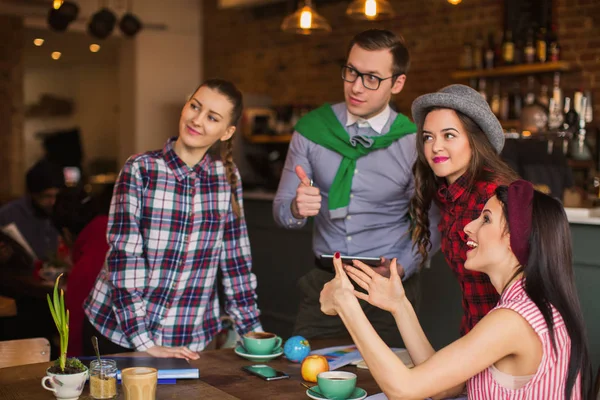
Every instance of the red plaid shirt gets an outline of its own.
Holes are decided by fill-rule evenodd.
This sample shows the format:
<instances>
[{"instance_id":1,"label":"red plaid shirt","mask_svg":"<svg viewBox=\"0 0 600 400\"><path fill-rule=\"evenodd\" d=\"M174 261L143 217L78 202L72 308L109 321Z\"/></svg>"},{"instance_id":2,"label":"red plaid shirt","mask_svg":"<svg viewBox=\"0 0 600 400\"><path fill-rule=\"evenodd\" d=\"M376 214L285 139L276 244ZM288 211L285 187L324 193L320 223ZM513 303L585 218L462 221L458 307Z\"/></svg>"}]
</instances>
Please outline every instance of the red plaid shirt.
<instances>
[{"instance_id":1,"label":"red plaid shirt","mask_svg":"<svg viewBox=\"0 0 600 400\"><path fill-rule=\"evenodd\" d=\"M231 191L222 161L212 160L208 153L193 169L189 167L175 154L172 137L161 151L154 151L131 157L124 166L115 185L109 218L107 235L109 247L105 268L99 273L95 286L84 307L88 319L102 334L118 345L143 351L155 345L172 347L187 346L193 351L201 351L221 328L219 301L216 287L217 272L221 271L224 290L226 311L235 321L237 330L240 335L253 330L262 330L256 299L256 278L251 269L250 245L244 216L235 219L230 202ZM238 200L243 211L241 182L237 188Z\"/></svg>"},{"instance_id":2,"label":"red plaid shirt","mask_svg":"<svg viewBox=\"0 0 600 400\"><path fill-rule=\"evenodd\" d=\"M462 303L464 312L460 327L461 335L468 333L489 311L495 307L499 299L499 295L486 274L465 269L464 265L467 249L464 228L471 221L478 218L485 204L494 194L497 184L488 182L475 182L474 186L469 190L469 176L463 175L455 182L449 186L445 183L441 184L436 195L436 199L440 207L441 217L438 227L441 234L441 248L448 264L458 279L462 294Z\"/></svg>"}]
</instances>

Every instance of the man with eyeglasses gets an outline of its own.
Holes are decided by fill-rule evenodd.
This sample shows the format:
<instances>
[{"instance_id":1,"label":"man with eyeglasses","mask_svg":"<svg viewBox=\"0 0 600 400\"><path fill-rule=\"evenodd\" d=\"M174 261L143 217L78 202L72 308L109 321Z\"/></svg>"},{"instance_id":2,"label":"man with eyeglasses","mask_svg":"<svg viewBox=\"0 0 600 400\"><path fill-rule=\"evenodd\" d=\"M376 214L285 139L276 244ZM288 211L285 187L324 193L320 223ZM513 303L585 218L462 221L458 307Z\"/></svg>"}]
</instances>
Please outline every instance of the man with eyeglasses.
<instances>
[{"instance_id":1,"label":"man with eyeglasses","mask_svg":"<svg viewBox=\"0 0 600 400\"><path fill-rule=\"evenodd\" d=\"M381 258L381 264L374 269L384 276L389 276L389 261L397 257L399 273L404 278L404 286L411 303L417 304L418 288L417 269L421 259L413 247L410 236L409 203L414 190L412 167L416 158L415 132L417 128L407 117L392 110L389 104L392 95L400 93L404 85L409 62L409 54L402 38L389 31L373 29L357 34L349 44L346 63L341 69L345 102L333 105L326 104L303 117L298 123L290 144L284 168L273 206L274 218L280 226L291 229L304 227L308 217L314 217L313 249L315 256L315 268L300 279L299 286L303 296L293 333L309 338L337 337L348 333L339 317L325 316L320 310L319 297L324 284L334 278L332 260L320 259L321 255L339 252L344 256ZM383 340L390 346L402 346L402 340L392 315L361 301L367 316ZM432 254L439 248L438 212L435 208L430 215Z\"/></svg>"}]
</instances>

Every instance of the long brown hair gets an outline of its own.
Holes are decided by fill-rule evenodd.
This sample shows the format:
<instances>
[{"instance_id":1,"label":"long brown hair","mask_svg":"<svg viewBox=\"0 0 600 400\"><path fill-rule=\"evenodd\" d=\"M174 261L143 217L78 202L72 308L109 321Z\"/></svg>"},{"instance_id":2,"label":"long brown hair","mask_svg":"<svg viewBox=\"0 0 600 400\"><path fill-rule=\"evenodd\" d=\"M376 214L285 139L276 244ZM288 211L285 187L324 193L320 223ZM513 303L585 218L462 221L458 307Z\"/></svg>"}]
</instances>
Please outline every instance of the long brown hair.
<instances>
[{"instance_id":1,"label":"long brown hair","mask_svg":"<svg viewBox=\"0 0 600 400\"><path fill-rule=\"evenodd\" d=\"M220 142L220 158L225 168L227 180L231 188L231 205L235 216L240 218L241 212L240 202L237 196L237 187L239 183L233 158L233 142L235 135L225 141ZM243 95L232 82L225 80L216 78L205 81L196 91L201 87L207 87L218 92L226 97L232 103L233 107L231 113L230 126L237 126L242 114L243 108Z\"/></svg>"},{"instance_id":2,"label":"long brown hair","mask_svg":"<svg viewBox=\"0 0 600 400\"><path fill-rule=\"evenodd\" d=\"M427 109L422 120L418 124L416 143L418 156L413 168L415 191L410 204L410 215L412 219L412 240L422 258L420 266L424 265L428 258L428 253L431 247L429 224L429 211L440 180L436 177L427 160L424 152L423 131L423 126L426 115L431 111L444 108L433 107ZM466 173L470 178L468 190L471 190L476 182L493 182L499 184L508 184L517 179L517 174L505 163L501 159L480 127L468 116L453 109L459 119L466 133L472 153L468 168Z\"/></svg>"},{"instance_id":3,"label":"long brown hair","mask_svg":"<svg viewBox=\"0 0 600 400\"><path fill-rule=\"evenodd\" d=\"M524 279L524 288L528 296L537 306L546 322L553 347L556 352L555 328L551 305L557 310L563 319L570 338L570 355L563 399L571 399L577 376L581 375L581 399L592 399L592 373L586 329L574 279L570 226L562 205L558 200L535 190L532 202L532 217L531 232L528 239L530 246L529 257L526 265L522 267ZM502 205L504 217L508 222L508 188L500 185L496 190L496 196Z\"/></svg>"}]
</instances>

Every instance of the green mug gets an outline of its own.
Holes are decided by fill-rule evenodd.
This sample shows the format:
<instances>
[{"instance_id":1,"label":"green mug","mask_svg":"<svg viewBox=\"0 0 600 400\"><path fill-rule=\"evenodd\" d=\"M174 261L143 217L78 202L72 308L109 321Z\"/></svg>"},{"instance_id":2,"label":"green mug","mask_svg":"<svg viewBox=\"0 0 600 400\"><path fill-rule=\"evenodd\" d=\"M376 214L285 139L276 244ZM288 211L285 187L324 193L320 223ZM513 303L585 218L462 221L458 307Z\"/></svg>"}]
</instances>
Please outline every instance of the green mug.
<instances>
[{"instance_id":1,"label":"green mug","mask_svg":"<svg viewBox=\"0 0 600 400\"><path fill-rule=\"evenodd\" d=\"M349 398L355 389L357 377L354 373L342 371L328 371L326 372L322 372L317 375L317 383L321 393L328 399L335 400L345 400Z\"/></svg>"},{"instance_id":2,"label":"green mug","mask_svg":"<svg viewBox=\"0 0 600 400\"><path fill-rule=\"evenodd\" d=\"M282 344L282 338L272 333L264 332L249 332L243 336L243 340L244 346L249 353L256 355L267 355L272 354L273 350L279 348Z\"/></svg>"}]
</instances>

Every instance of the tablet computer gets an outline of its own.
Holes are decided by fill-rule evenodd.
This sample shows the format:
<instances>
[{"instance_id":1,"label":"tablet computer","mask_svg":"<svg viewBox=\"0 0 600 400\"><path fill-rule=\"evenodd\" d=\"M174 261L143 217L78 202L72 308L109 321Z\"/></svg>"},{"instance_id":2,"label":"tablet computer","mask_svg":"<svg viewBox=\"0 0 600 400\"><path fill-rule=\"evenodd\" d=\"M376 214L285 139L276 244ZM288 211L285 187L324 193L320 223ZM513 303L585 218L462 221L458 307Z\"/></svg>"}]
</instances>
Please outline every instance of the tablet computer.
<instances>
[{"instance_id":1,"label":"tablet computer","mask_svg":"<svg viewBox=\"0 0 600 400\"><path fill-rule=\"evenodd\" d=\"M381 257L362 257L356 256L342 255L341 257L343 264L353 265L351 260L357 260L363 262L363 263L372 267L377 267L381 265ZM329 255L323 254L319 257L322 261L329 262L329 261L333 262L334 255Z\"/></svg>"}]
</instances>

